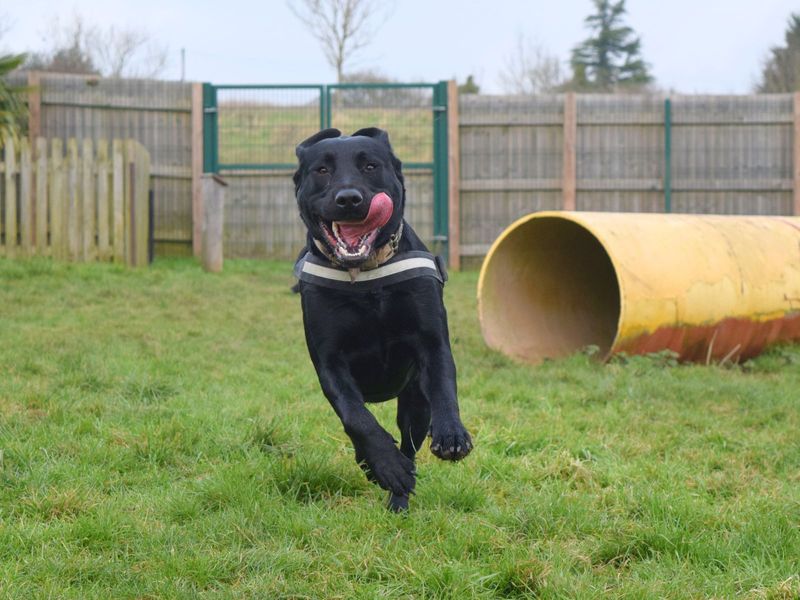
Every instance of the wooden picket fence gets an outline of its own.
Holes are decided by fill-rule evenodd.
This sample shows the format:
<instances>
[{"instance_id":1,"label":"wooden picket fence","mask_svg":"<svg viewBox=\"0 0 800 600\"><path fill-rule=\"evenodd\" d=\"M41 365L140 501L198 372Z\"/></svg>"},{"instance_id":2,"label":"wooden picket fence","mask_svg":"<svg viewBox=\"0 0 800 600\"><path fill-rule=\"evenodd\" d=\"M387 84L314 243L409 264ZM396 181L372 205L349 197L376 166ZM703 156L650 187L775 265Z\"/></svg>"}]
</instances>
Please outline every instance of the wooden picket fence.
<instances>
[{"instance_id":1,"label":"wooden picket fence","mask_svg":"<svg viewBox=\"0 0 800 600\"><path fill-rule=\"evenodd\" d=\"M38 138L33 149L26 138L17 142L7 137L3 142L0 170L0 257L48 256L58 260L82 262L93 261L112 261L133 266L148 264L150 157L146 149L134 140L82 140L70 139L64 144L62 140Z\"/></svg>"}]
</instances>

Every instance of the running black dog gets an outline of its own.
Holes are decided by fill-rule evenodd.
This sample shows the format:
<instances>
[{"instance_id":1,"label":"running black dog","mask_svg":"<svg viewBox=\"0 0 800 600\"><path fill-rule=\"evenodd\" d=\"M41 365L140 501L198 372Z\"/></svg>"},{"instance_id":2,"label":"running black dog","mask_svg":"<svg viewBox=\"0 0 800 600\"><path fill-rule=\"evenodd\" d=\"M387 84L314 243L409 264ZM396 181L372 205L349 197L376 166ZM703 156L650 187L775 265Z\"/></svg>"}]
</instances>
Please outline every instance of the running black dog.
<instances>
[{"instance_id":1,"label":"running black dog","mask_svg":"<svg viewBox=\"0 0 800 600\"><path fill-rule=\"evenodd\" d=\"M460 420L456 391L456 370L450 347L446 313L442 298L446 276L442 262L433 257L403 217L405 194L401 163L393 153L386 131L367 127L345 137L336 129L325 129L301 143L295 150L300 164L293 177L300 214L308 230L307 251L294 268L299 281L307 345L322 388L353 443L356 460L369 478L390 492L389 507L396 511L405 510L415 486L415 455L430 432L432 454L453 462L466 456L472 448L471 438ZM399 450L393 437L379 425L364 403L389 400L398 397L397 420L401 438Z\"/></svg>"}]
</instances>

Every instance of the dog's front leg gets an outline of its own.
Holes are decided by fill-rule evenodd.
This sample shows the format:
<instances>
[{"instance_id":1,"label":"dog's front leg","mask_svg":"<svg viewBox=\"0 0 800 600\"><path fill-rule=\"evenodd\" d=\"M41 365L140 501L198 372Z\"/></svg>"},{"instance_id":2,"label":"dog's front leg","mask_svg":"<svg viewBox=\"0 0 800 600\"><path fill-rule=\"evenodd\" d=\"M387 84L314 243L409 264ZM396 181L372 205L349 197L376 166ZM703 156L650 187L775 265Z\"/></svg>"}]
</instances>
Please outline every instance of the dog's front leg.
<instances>
[{"instance_id":1,"label":"dog's front leg","mask_svg":"<svg viewBox=\"0 0 800 600\"><path fill-rule=\"evenodd\" d=\"M420 387L428 398L431 410L431 453L442 459L455 461L464 458L472 449L473 445L469 434L461 421L457 398L456 369L447 339L427 344L423 351L423 358L420 369Z\"/></svg>"},{"instance_id":2,"label":"dog's front leg","mask_svg":"<svg viewBox=\"0 0 800 600\"><path fill-rule=\"evenodd\" d=\"M370 480L375 482L381 487L399 496L407 496L413 491L415 484L415 467L413 461L400 452L391 435L383 429L372 414L366 407L361 393L343 361L335 364L331 361L318 366L319 379L324 393L342 422L345 432L351 440L355 450L356 460Z\"/></svg>"}]
</instances>

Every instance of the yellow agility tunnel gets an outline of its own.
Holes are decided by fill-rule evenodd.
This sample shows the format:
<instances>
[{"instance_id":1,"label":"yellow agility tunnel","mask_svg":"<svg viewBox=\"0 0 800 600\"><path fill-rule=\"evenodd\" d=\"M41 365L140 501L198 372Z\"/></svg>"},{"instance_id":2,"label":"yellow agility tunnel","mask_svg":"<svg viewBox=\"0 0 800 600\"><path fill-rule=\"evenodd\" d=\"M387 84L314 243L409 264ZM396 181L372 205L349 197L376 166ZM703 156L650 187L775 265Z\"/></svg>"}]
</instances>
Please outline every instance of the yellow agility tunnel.
<instances>
[{"instance_id":1,"label":"yellow agility tunnel","mask_svg":"<svg viewBox=\"0 0 800 600\"><path fill-rule=\"evenodd\" d=\"M540 212L523 217L508 227L493 244L483 263L478 284L478 306L482 333L489 346L508 355L531 363L572 353L590 345L598 346L604 360L615 353L641 354L670 349L687 361L734 361L752 357L774 342L800 340L800 217L777 217L571 212Z\"/></svg>"}]
</instances>

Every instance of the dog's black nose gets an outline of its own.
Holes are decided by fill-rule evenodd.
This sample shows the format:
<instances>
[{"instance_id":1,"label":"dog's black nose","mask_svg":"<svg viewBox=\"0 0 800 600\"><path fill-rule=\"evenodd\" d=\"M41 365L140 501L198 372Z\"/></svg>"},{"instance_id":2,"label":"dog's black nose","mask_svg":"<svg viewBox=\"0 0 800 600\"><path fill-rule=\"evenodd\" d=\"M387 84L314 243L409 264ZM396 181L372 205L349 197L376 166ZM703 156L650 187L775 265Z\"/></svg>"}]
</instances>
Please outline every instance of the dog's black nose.
<instances>
[{"instance_id":1,"label":"dog's black nose","mask_svg":"<svg viewBox=\"0 0 800 600\"><path fill-rule=\"evenodd\" d=\"M335 200L336 205L342 208L349 208L358 206L363 200L362 194L356 189L349 188L347 189L343 189L336 193Z\"/></svg>"}]
</instances>

